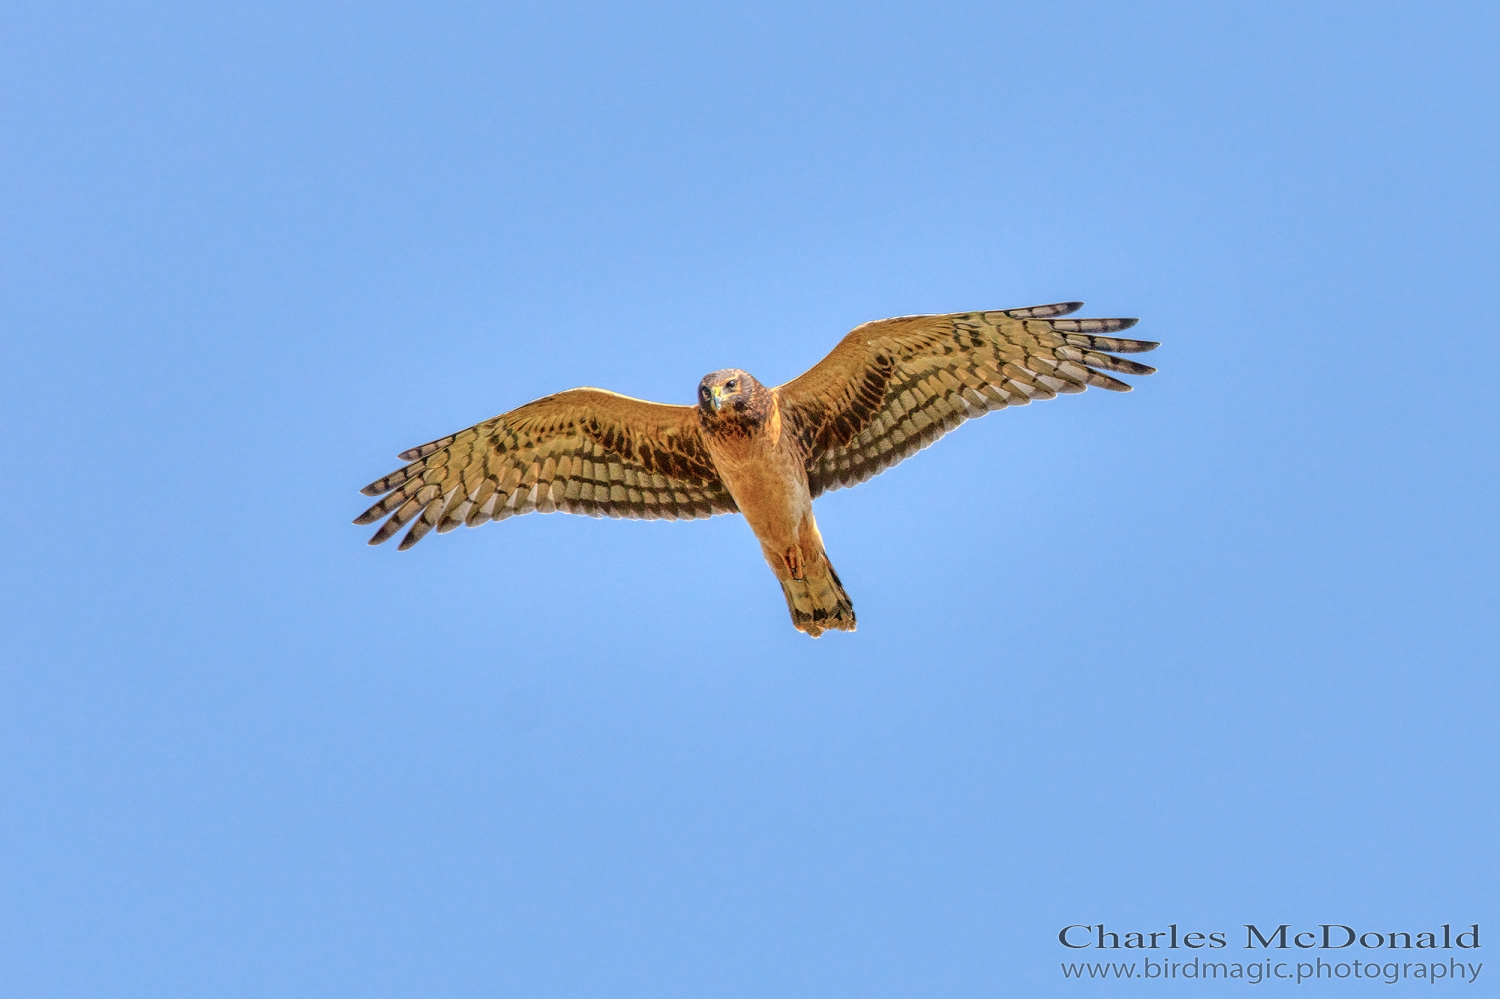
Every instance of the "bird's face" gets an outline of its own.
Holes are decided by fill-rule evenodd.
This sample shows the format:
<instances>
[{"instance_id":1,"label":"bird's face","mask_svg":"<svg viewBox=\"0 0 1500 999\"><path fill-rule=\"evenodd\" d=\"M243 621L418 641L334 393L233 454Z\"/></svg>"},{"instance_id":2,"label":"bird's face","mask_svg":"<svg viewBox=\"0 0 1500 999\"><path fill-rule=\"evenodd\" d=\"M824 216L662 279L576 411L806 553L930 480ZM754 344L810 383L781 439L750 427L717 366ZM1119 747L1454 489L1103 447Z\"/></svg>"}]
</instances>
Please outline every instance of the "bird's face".
<instances>
[{"instance_id":1,"label":"bird's face","mask_svg":"<svg viewBox=\"0 0 1500 999\"><path fill-rule=\"evenodd\" d=\"M699 405L710 413L719 413L727 408L740 413L746 411L753 399L754 389L762 387L753 377L739 369L727 369L711 373L704 377L699 386Z\"/></svg>"},{"instance_id":2,"label":"bird's face","mask_svg":"<svg viewBox=\"0 0 1500 999\"><path fill-rule=\"evenodd\" d=\"M769 412L769 391L752 376L740 369L726 369L706 375L700 383L698 394L700 415L707 424L738 424L749 430L758 427Z\"/></svg>"}]
</instances>

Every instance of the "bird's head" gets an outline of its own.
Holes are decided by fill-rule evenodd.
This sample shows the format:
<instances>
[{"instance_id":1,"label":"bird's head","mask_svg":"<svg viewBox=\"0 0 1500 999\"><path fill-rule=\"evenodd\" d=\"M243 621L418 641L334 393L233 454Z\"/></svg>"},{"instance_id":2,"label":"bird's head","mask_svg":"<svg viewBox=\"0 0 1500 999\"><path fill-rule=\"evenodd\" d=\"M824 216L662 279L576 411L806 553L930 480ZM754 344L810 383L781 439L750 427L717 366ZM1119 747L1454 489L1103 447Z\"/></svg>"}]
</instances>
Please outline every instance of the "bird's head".
<instances>
[{"instance_id":1,"label":"bird's head","mask_svg":"<svg viewBox=\"0 0 1500 999\"><path fill-rule=\"evenodd\" d=\"M726 369L711 373L703 378L698 389L698 405L700 417L706 427L752 433L770 417L772 400L770 391L752 376L740 369Z\"/></svg>"}]
</instances>

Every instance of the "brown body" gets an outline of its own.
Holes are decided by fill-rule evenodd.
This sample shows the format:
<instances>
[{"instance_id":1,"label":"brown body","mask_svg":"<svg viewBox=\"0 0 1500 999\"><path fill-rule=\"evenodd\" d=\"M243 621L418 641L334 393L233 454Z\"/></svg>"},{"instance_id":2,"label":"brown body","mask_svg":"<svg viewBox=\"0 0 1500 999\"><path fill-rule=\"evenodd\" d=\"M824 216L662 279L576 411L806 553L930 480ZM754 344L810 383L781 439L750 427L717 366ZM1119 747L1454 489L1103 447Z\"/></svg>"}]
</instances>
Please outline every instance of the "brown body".
<instances>
[{"instance_id":1,"label":"brown body","mask_svg":"<svg viewBox=\"0 0 1500 999\"><path fill-rule=\"evenodd\" d=\"M736 512L744 514L785 594L794 625L814 637L829 629L854 630L854 609L827 557L811 504L823 491L857 484L924 448L969 417L1095 387L1127 392L1131 387L1106 373L1148 375L1155 369L1109 354L1151 350L1158 344L1104 335L1134 326L1134 319L1064 319L1080 302L1018 309L905 317L864 324L850 333L817 365L793 381L770 390L741 370L718 371L702 379L697 406L663 405L586 387L551 395L400 455L408 464L362 490L380 498L355 521L363 525L388 517L370 541L377 545L412 524L400 547L408 549L433 529L440 532L535 511L649 519L689 519Z\"/></svg>"},{"instance_id":2,"label":"brown body","mask_svg":"<svg viewBox=\"0 0 1500 999\"><path fill-rule=\"evenodd\" d=\"M814 517L807 473L807 455L801 443L790 431L790 421L783 421L777 392L765 388L744 371L732 370L707 375L700 387L699 421L707 448L720 477L760 543L764 557L781 584L795 627L815 637L827 629L854 630L857 625L853 607L829 560ZM726 382L742 391L723 392ZM746 404L737 408L736 401L743 394Z\"/></svg>"}]
</instances>

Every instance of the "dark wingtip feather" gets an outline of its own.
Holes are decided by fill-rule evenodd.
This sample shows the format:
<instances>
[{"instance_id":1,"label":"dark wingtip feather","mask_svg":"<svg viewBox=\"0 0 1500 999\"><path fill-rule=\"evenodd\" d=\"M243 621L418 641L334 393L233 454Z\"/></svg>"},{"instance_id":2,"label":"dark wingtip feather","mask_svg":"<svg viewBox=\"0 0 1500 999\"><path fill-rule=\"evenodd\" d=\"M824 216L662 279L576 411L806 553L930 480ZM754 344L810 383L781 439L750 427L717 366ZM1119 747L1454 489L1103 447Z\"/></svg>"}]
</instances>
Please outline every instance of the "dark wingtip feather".
<instances>
[{"instance_id":1,"label":"dark wingtip feather","mask_svg":"<svg viewBox=\"0 0 1500 999\"><path fill-rule=\"evenodd\" d=\"M1157 373L1155 368L1135 361L1095 351L1089 351L1083 354L1083 363L1095 369L1116 373L1139 376L1145 376Z\"/></svg>"},{"instance_id":2,"label":"dark wingtip feather","mask_svg":"<svg viewBox=\"0 0 1500 999\"><path fill-rule=\"evenodd\" d=\"M1052 318L1070 314L1083 307L1083 302L1064 302L1038 306L1005 310L1005 314L1011 318L1018 319L1039 319Z\"/></svg>"},{"instance_id":3,"label":"dark wingtip feather","mask_svg":"<svg viewBox=\"0 0 1500 999\"><path fill-rule=\"evenodd\" d=\"M361 491L364 495L375 496L388 492L411 479L418 470L414 465L407 465L365 486Z\"/></svg>"},{"instance_id":4,"label":"dark wingtip feather","mask_svg":"<svg viewBox=\"0 0 1500 999\"><path fill-rule=\"evenodd\" d=\"M1052 329L1064 333L1099 334L1116 332L1133 327L1140 321L1136 318L1093 318L1091 319L1076 319L1054 320L1049 323Z\"/></svg>"},{"instance_id":5,"label":"dark wingtip feather","mask_svg":"<svg viewBox=\"0 0 1500 999\"><path fill-rule=\"evenodd\" d=\"M368 542L371 546L381 544L393 536L406 522L402 517L399 510L385 521Z\"/></svg>"},{"instance_id":6,"label":"dark wingtip feather","mask_svg":"<svg viewBox=\"0 0 1500 999\"><path fill-rule=\"evenodd\" d=\"M1117 353L1140 353L1152 350L1159 346L1159 342L1146 341L1073 333L1064 333L1064 338L1070 345L1087 349Z\"/></svg>"},{"instance_id":7,"label":"dark wingtip feather","mask_svg":"<svg viewBox=\"0 0 1500 999\"><path fill-rule=\"evenodd\" d=\"M414 461L427 456L452 443L456 439L456 435L451 435L405 450L398 455L399 459L405 461Z\"/></svg>"},{"instance_id":8,"label":"dark wingtip feather","mask_svg":"<svg viewBox=\"0 0 1500 999\"><path fill-rule=\"evenodd\" d=\"M1087 382L1089 386L1116 392L1129 392L1133 390L1133 386L1095 370L1091 368Z\"/></svg>"}]
</instances>

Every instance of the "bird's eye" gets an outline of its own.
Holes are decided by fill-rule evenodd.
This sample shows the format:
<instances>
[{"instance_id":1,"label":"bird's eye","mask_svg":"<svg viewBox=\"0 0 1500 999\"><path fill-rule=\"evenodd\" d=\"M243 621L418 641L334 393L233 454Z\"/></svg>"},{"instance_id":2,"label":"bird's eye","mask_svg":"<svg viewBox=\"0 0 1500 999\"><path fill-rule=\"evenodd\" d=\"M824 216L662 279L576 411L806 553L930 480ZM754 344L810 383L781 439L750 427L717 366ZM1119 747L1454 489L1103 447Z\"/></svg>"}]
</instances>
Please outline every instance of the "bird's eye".
<instances>
[{"instance_id":1,"label":"bird's eye","mask_svg":"<svg viewBox=\"0 0 1500 999\"><path fill-rule=\"evenodd\" d=\"M734 378L726 382L726 388L733 390L735 389L737 382Z\"/></svg>"}]
</instances>

